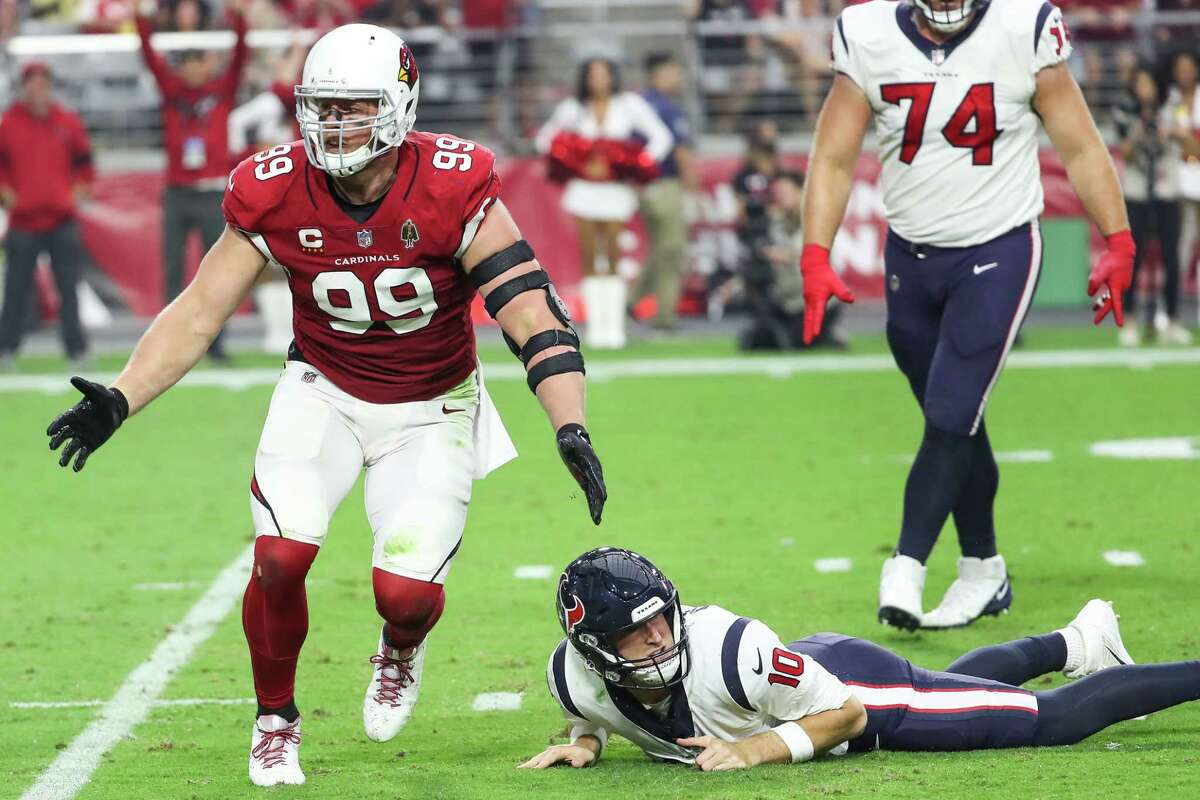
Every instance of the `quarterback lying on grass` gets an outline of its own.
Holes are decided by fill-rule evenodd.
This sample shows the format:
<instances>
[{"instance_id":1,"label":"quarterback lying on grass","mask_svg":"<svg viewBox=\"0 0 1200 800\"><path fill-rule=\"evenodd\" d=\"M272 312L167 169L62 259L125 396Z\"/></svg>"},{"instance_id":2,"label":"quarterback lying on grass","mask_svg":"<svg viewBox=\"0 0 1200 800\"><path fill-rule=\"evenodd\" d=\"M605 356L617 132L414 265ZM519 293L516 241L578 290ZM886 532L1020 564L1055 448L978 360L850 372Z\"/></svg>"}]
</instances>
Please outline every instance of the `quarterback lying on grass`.
<instances>
[{"instance_id":1,"label":"quarterback lying on grass","mask_svg":"<svg viewBox=\"0 0 1200 800\"><path fill-rule=\"evenodd\" d=\"M626 737L654 760L692 764L704 771L740 769L766 763L807 761L819 755L873 750L952 751L1074 744L1115 723L1200 698L1200 660L1136 666L1121 641L1116 615L1106 601L1090 600L1066 627L1049 633L972 650L941 672L924 669L869 641L826 632L786 644L766 625L715 606L683 606L674 585L643 555L607 546L583 554L567 567L558 583L557 608L565 636L549 659L547 684L571 725L570 744L551 746L520 766L539 769L562 763L581 768L596 763L611 733ZM1021 688L1029 680L1058 671L1077 682L1039 693Z\"/></svg>"}]
</instances>

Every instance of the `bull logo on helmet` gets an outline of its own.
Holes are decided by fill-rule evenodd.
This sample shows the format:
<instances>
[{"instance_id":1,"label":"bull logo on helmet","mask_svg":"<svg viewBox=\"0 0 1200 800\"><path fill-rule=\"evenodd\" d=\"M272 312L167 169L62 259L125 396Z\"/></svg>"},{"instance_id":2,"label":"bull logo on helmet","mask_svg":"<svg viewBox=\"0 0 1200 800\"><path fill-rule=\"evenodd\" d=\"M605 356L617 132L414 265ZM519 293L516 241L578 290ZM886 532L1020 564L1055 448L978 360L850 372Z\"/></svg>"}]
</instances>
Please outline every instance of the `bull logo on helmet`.
<instances>
[{"instance_id":1,"label":"bull logo on helmet","mask_svg":"<svg viewBox=\"0 0 1200 800\"><path fill-rule=\"evenodd\" d=\"M566 582L564 578L560 586L565 627L568 635L572 635L574 628L585 618L585 609L580 599L574 593L568 594L566 590Z\"/></svg>"},{"instance_id":2,"label":"bull logo on helmet","mask_svg":"<svg viewBox=\"0 0 1200 800\"><path fill-rule=\"evenodd\" d=\"M414 58L409 48L405 45L401 48L399 60L400 65L397 76L397 80L406 84L411 88L416 84L418 77L418 69Z\"/></svg>"},{"instance_id":3,"label":"bull logo on helmet","mask_svg":"<svg viewBox=\"0 0 1200 800\"><path fill-rule=\"evenodd\" d=\"M579 624L584 619L585 613L584 607L577 596L571 594L571 599L573 602L573 606L569 607L564 606L565 617L568 630L568 634L572 633L575 626Z\"/></svg>"}]
</instances>

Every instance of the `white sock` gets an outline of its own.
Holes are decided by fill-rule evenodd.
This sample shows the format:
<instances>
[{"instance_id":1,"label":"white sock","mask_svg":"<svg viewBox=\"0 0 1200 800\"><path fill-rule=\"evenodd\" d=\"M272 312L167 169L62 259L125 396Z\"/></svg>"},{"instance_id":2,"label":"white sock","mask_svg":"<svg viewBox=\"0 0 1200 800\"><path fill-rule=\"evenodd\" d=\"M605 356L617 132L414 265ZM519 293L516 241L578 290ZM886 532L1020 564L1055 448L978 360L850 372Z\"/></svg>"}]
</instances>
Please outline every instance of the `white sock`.
<instances>
[{"instance_id":1,"label":"white sock","mask_svg":"<svg viewBox=\"0 0 1200 800\"><path fill-rule=\"evenodd\" d=\"M1063 637L1066 644L1067 657L1062 671L1068 671L1076 669L1082 665L1084 645L1081 634L1074 627L1067 627L1054 631Z\"/></svg>"},{"instance_id":2,"label":"white sock","mask_svg":"<svg viewBox=\"0 0 1200 800\"><path fill-rule=\"evenodd\" d=\"M585 322L584 335L586 347L591 348L603 347L604 343L602 334L603 322L603 279L595 276L588 276L581 280L580 287L585 313Z\"/></svg>"},{"instance_id":3,"label":"white sock","mask_svg":"<svg viewBox=\"0 0 1200 800\"><path fill-rule=\"evenodd\" d=\"M615 274L605 278L606 282L606 298L605 302L607 338L610 346L614 348L623 348L626 343L625 320L625 308L627 296L627 289L624 279Z\"/></svg>"}]
</instances>

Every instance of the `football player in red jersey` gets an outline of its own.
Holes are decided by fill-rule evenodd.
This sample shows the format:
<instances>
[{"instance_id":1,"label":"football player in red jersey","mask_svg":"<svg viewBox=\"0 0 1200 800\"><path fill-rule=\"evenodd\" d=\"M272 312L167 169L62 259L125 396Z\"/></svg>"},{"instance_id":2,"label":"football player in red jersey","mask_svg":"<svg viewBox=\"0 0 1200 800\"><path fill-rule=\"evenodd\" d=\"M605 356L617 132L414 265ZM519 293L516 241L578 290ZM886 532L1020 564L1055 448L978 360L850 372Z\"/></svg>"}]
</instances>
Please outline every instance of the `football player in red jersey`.
<instances>
[{"instance_id":1,"label":"football player in red jersey","mask_svg":"<svg viewBox=\"0 0 1200 800\"><path fill-rule=\"evenodd\" d=\"M77 471L123 422L179 380L204 355L209 343L270 264L285 270L293 298L295 339L267 415L251 482L251 508L257 534L254 569L244 598L243 616L259 706L248 762L254 784L303 783L299 762L300 716L294 701L295 665L308 628L304 578L326 534L330 517L365 467L365 501L374 536L373 582L377 608L384 622L363 707L364 728L371 739L387 742L406 723L419 693L426 635L441 616L447 572L461 541L473 481L516 455L479 374L469 306L477 289L513 351L527 368L528 382L554 427L560 455L587 497L590 515L598 525L606 496L601 467L584 426L584 364L570 319L501 200L492 152L471 141L413 130L419 87L418 67L403 40L383 28L355 23L332 30L313 46L295 94L303 141L273 147L242 162L230 176L223 204L227 227L202 264L196 280L153 322L112 387L72 378L84 398L50 424L50 446Z\"/></svg>"}]
</instances>

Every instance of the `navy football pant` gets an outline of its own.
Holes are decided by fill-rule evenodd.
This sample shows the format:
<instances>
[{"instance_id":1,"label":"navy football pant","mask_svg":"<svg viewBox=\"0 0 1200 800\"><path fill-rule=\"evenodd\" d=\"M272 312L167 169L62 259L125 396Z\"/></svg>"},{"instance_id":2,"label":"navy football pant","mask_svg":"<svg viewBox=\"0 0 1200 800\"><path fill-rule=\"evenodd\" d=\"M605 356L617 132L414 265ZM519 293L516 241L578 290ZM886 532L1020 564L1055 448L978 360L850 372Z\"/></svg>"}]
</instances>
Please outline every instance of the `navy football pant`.
<instances>
[{"instance_id":1,"label":"navy football pant","mask_svg":"<svg viewBox=\"0 0 1200 800\"><path fill-rule=\"evenodd\" d=\"M964 248L939 248L911 243L889 231L885 251L888 344L899 367L904 372L928 422L936 429L958 435L974 435L982 418L984 406L1033 297L1041 265L1041 236L1036 224L1026 224L979 246Z\"/></svg>"},{"instance_id":2,"label":"navy football pant","mask_svg":"<svg viewBox=\"0 0 1200 800\"><path fill-rule=\"evenodd\" d=\"M1200 698L1200 661L1113 667L1049 692L1030 692L1015 684L1063 668L1066 656L1065 643L1057 633L981 648L960 658L945 672L928 671L869 641L826 632L789 644L790 649L810 656L849 686L867 709L868 723L864 733L849 744L852 751L875 749L948 751L1073 744L1112 724ZM993 675L1012 679L1014 683L996 680Z\"/></svg>"},{"instance_id":3,"label":"navy football pant","mask_svg":"<svg viewBox=\"0 0 1200 800\"><path fill-rule=\"evenodd\" d=\"M1029 223L974 248L940 248L914 244L889 231L885 253L887 280L887 337L895 361L905 375L926 419L925 433L907 481L898 552L925 562L947 518L953 513L963 555L982 559L995 555L993 505L1000 477L983 422L984 407L1033 297L1041 265L1041 239L1037 225Z\"/></svg>"}]
</instances>

